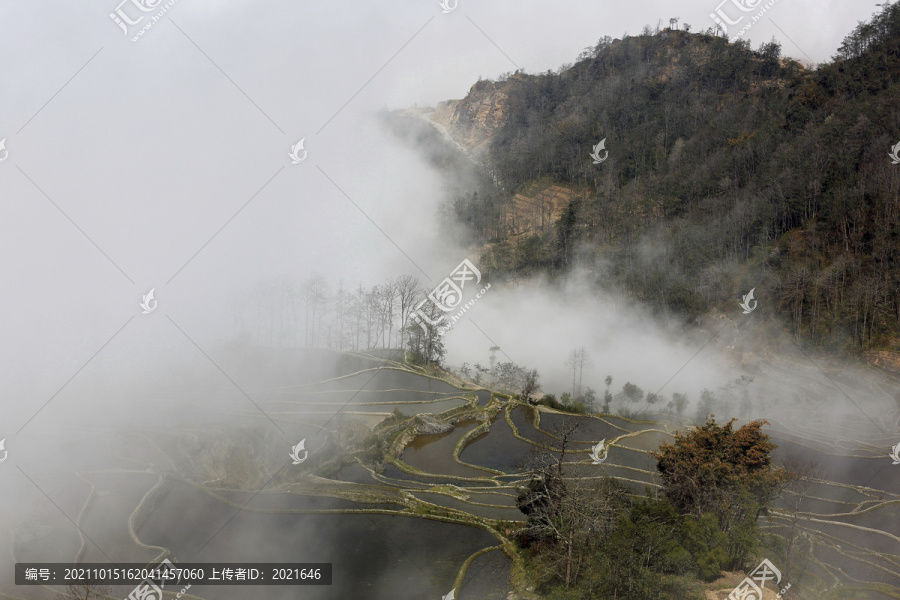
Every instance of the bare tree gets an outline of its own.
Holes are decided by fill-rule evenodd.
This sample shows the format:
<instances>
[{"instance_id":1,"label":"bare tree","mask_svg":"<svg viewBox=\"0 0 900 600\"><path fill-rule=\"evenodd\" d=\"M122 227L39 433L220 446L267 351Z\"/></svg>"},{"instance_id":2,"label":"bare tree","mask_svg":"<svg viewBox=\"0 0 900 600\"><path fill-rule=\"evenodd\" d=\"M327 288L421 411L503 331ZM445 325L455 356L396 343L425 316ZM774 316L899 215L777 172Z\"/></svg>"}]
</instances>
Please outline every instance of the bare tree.
<instances>
[{"instance_id":1,"label":"bare tree","mask_svg":"<svg viewBox=\"0 0 900 600\"><path fill-rule=\"evenodd\" d=\"M532 395L540 390L541 386L539 382L539 374L536 369L526 370L524 372L521 395L523 400L528 401Z\"/></svg>"},{"instance_id":2,"label":"bare tree","mask_svg":"<svg viewBox=\"0 0 900 600\"><path fill-rule=\"evenodd\" d=\"M366 293L364 302L365 310L366 332L366 349L369 350L376 346L378 341L377 328L379 321L380 308L379 303L379 298L381 291L379 285L375 285ZM375 338L373 343L373 333Z\"/></svg>"},{"instance_id":3,"label":"bare tree","mask_svg":"<svg viewBox=\"0 0 900 600\"><path fill-rule=\"evenodd\" d=\"M502 349L496 345L489 348L490 355L489 359L490 369L493 375L497 362L496 356L496 352Z\"/></svg>"},{"instance_id":4,"label":"bare tree","mask_svg":"<svg viewBox=\"0 0 900 600\"><path fill-rule=\"evenodd\" d=\"M348 306L348 295L344 289L344 282L342 278L338 282L338 287L335 296L335 315L338 329L337 350L344 351L344 342L345 318Z\"/></svg>"},{"instance_id":5,"label":"bare tree","mask_svg":"<svg viewBox=\"0 0 900 600\"><path fill-rule=\"evenodd\" d=\"M533 468L531 481L518 497L517 505L527 516L524 538L527 544L540 544L541 553L567 587L575 584L580 574L581 568L608 534L612 532L618 518L627 504L628 490L611 478L589 479L577 472L579 466L564 460L578 425L574 420L568 420L554 430L553 452L548 452L538 457Z\"/></svg>"},{"instance_id":6,"label":"bare tree","mask_svg":"<svg viewBox=\"0 0 900 600\"><path fill-rule=\"evenodd\" d=\"M405 329L408 324L408 319L413 310L414 305L420 296L420 285L417 279L409 275L404 275L397 280L397 290L400 307L400 347L405 347Z\"/></svg>"},{"instance_id":7,"label":"bare tree","mask_svg":"<svg viewBox=\"0 0 900 600\"><path fill-rule=\"evenodd\" d=\"M305 314L304 341L306 347L316 347L316 326L320 311L324 312L324 304L327 298L327 285L322 274L314 273L304 282L301 288L301 294L304 304Z\"/></svg>"},{"instance_id":8,"label":"bare tree","mask_svg":"<svg viewBox=\"0 0 900 600\"><path fill-rule=\"evenodd\" d=\"M784 576L789 577L792 582L797 581L799 574L805 570L806 564L812 555L812 540L800 524L801 514L810 512L811 490L817 481L821 479L821 465L814 462L796 462L788 461L785 466L791 474L791 478L785 487L782 495L783 505L787 512L786 517L788 521L787 528L783 536L784 544Z\"/></svg>"},{"instance_id":9,"label":"bare tree","mask_svg":"<svg viewBox=\"0 0 900 600\"><path fill-rule=\"evenodd\" d=\"M572 369L573 376L572 393L573 398L578 398L582 396L582 381L583 369L586 367L590 368L593 364L588 354L583 346L571 350L564 365Z\"/></svg>"},{"instance_id":10,"label":"bare tree","mask_svg":"<svg viewBox=\"0 0 900 600\"><path fill-rule=\"evenodd\" d=\"M364 320L366 316L366 306L367 292L360 282L352 298L352 308L355 319L354 351L359 351L360 347L360 337L362 330Z\"/></svg>"},{"instance_id":11,"label":"bare tree","mask_svg":"<svg viewBox=\"0 0 900 600\"><path fill-rule=\"evenodd\" d=\"M380 302L380 310L382 325L387 327L387 334L382 341L382 347L391 347L395 310L395 305L399 295L396 281L390 280L381 287Z\"/></svg>"},{"instance_id":12,"label":"bare tree","mask_svg":"<svg viewBox=\"0 0 900 600\"><path fill-rule=\"evenodd\" d=\"M414 362L419 362L427 366L440 365L446 353L443 343L441 333L443 312L431 302L425 302L420 309L422 316L409 323L406 328L407 348L411 354Z\"/></svg>"}]
</instances>

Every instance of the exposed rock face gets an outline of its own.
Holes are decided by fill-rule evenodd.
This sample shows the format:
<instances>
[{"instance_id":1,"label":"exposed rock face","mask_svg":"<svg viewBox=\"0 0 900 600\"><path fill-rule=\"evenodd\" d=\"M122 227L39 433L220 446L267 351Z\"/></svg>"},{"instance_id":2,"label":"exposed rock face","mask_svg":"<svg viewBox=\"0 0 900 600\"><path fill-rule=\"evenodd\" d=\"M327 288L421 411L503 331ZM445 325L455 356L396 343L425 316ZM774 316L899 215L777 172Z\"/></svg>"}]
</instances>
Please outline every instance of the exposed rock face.
<instances>
[{"instance_id":1,"label":"exposed rock face","mask_svg":"<svg viewBox=\"0 0 900 600\"><path fill-rule=\"evenodd\" d=\"M504 124L506 103L511 89L530 76L517 73L502 81L480 81L474 84L465 98L440 102L427 118L442 134L470 156L478 164L490 168L487 154L494 132ZM514 240L521 236L540 234L550 231L568 204L577 197L583 197L586 193L546 182L536 182L515 193L511 203L501 208L501 224L510 234Z\"/></svg>"},{"instance_id":2,"label":"exposed rock face","mask_svg":"<svg viewBox=\"0 0 900 600\"><path fill-rule=\"evenodd\" d=\"M420 435L427 435L447 433L454 429L454 425L438 419L432 415L428 414L419 414L415 416L416 422L416 432Z\"/></svg>"},{"instance_id":3,"label":"exposed rock face","mask_svg":"<svg viewBox=\"0 0 900 600\"><path fill-rule=\"evenodd\" d=\"M895 376L900 376L900 353L885 351L866 351L864 355L868 363L872 366L882 369Z\"/></svg>"},{"instance_id":4,"label":"exposed rock face","mask_svg":"<svg viewBox=\"0 0 900 600\"><path fill-rule=\"evenodd\" d=\"M508 88L518 80L527 76L519 74L514 74L504 81L494 82L483 80L474 84L464 99L440 102L429 118L466 151L479 160L485 158L487 147L495 130L503 124L505 103L508 97Z\"/></svg>"},{"instance_id":5,"label":"exposed rock face","mask_svg":"<svg viewBox=\"0 0 900 600\"><path fill-rule=\"evenodd\" d=\"M586 192L579 193L559 185L547 185L540 182L527 186L514 195L510 204L501 207L500 224L514 237L524 235L544 233L550 231L565 209L573 199L586 197Z\"/></svg>"}]
</instances>

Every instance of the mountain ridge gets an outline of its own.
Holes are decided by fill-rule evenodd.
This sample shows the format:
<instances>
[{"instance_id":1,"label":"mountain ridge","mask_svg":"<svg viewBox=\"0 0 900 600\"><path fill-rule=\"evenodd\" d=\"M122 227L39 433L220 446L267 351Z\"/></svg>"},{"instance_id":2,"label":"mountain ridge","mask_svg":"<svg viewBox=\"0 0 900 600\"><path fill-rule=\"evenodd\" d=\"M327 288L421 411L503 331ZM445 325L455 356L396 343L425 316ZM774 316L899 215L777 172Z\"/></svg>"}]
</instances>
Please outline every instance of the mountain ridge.
<instances>
[{"instance_id":1,"label":"mountain ridge","mask_svg":"<svg viewBox=\"0 0 900 600\"><path fill-rule=\"evenodd\" d=\"M499 278L528 276L541 272L557 275L585 266L601 284L616 286L630 299L660 313L674 311L689 321L730 305L753 287L772 318L780 319L798 342L851 354L900 350L900 250L900 176L886 154L893 144L887 132L900 133L900 114L890 108L900 96L900 8L887 4L867 28L860 26L844 40L833 62L810 70L782 56L774 40L753 51L745 39L734 43L713 35L671 30L614 40L606 36L574 64L540 74L517 73L475 83L464 99L445 101L424 116L452 139L496 184L457 194L447 211L467 227L484 269ZM604 138L609 160L596 165L588 154Z\"/></svg>"}]
</instances>

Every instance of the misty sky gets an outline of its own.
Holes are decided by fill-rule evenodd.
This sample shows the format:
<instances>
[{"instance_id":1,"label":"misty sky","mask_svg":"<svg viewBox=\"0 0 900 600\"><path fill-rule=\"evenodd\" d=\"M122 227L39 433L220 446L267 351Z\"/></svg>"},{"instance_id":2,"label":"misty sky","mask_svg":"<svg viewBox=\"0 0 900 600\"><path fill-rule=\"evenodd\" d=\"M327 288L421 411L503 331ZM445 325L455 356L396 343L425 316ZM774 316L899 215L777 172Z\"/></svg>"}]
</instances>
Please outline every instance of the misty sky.
<instances>
[{"instance_id":1,"label":"misty sky","mask_svg":"<svg viewBox=\"0 0 900 600\"><path fill-rule=\"evenodd\" d=\"M134 365L158 356L195 352L167 317L197 341L232 337L232 296L276 276L302 279L315 270L331 281L370 285L404 273L439 281L466 253L439 241L437 211L442 179L414 153L381 131L370 115L383 108L400 108L463 97L474 82L520 68L529 73L556 69L603 36L619 37L676 16L699 32L712 25L713 1L665 2L495 2L460 0L456 10L443 15L438 2L222 2L180 0L135 43L109 17L118 2L105 0L28 2L4 0L0 3L0 139L5 138L9 156L0 166L0 269L6 289L0 319L0 374L5 388L6 430L16 429L100 350ZM786 55L813 61L828 61L847 32L876 9L873 2L779 0L749 33L753 48L775 36ZM536 311L503 323L506 306L485 297L482 321L492 323L490 337L505 348L534 341L541 331L535 316L555 312L552 293ZM456 340L449 342L452 360L486 360L487 342L468 331L456 338L478 346L479 356L468 356ZM558 348L560 366L567 347L589 342L573 338L603 331L569 324L573 337ZM141 316L138 302L153 287L161 310ZM687 349L653 377L661 383L691 352ZM307 159L292 165L287 152L303 137ZM512 359L536 364L542 357L526 350ZM138 15L130 0L122 10ZM634 376L647 369L630 363ZM674 352L661 347L659 361Z\"/></svg>"}]
</instances>

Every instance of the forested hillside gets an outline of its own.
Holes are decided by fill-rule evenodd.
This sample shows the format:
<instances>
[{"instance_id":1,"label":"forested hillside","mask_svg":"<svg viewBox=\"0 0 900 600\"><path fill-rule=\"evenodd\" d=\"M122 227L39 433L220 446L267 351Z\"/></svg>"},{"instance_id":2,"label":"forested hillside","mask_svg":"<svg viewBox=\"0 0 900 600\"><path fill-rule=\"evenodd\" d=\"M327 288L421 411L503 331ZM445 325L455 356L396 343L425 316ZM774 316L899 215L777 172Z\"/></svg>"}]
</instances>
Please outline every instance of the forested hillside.
<instances>
[{"instance_id":1,"label":"forested hillside","mask_svg":"<svg viewBox=\"0 0 900 600\"><path fill-rule=\"evenodd\" d=\"M541 75L518 73L475 84L466 99L444 103L430 116L491 175L496 184L458 195L447 213L467 226L471 243L481 248L480 264L496 278L526 276L539 272L562 273L585 266L600 285L619 287L629 298L657 312L689 319L732 304L753 287L764 315L786 322L797 339L819 347L854 353L869 349L900 349L900 281L898 236L900 223L900 167L888 156L900 135L900 4L888 5L847 37L831 62L811 70L781 55L781 46L773 40L752 51L749 43L681 30L650 31L620 40L603 39L571 65ZM603 139L609 158L597 165L588 154Z\"/></svg>"}]
</instances>

